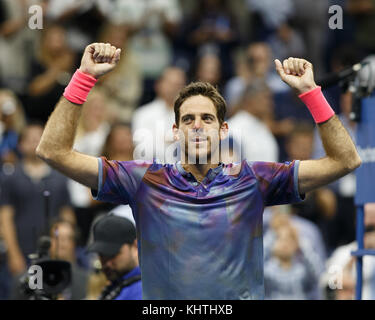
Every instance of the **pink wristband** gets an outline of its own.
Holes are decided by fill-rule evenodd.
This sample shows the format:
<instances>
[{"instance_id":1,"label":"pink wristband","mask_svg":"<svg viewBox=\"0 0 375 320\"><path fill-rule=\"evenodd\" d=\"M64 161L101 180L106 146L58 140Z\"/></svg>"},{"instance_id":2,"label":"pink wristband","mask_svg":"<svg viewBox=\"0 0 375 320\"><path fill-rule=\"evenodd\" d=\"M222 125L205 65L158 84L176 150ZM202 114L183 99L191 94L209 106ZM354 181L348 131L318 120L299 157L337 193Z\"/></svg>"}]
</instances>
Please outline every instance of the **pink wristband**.
<instances>
[{"instance_id":1,"label":"pink wristband","mask_svg":"<svg viewBox=\"0 0 375 320\"><path fill-rule=\"evenodd\" d=\"M335 113L325 98L321 90L320 85L318 87L302 94L298 96L302 100L309 110L314 119L316 123L321 123L326 121L332 117Z\"/></svg>"},{"instance_id":2,"label":"pink wristband","mask_svg":"<svg viewBox=\"0 0 375 320\"><path fill-rule=\"evenodd\" d=\"M68 100L73 103L82 105L85 102L90 91L97 81L94 77L84 73L77 69L68 85L65 89L63 96Z\"/></svg>"}]
</instances>

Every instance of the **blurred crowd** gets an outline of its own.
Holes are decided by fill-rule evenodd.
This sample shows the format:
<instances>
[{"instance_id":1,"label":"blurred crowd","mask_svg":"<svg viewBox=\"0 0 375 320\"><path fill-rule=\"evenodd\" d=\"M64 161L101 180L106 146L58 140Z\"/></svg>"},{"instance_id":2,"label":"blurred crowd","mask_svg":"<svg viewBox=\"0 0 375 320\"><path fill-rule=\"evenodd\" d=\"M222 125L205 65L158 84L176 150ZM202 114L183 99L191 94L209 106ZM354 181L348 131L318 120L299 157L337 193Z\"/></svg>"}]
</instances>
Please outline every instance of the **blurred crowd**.
<instances>
[{"instance_id":1,"label":"blurred crowd","mask_svg":"<svg viewBox=\"0 0 375 320\"><path fill-rule=\"evenodd\" d=\"M114 70L99 80L83 108L74 146L79 152L125 161L140 157L156 158L166 162L173 161L174 152L165 152L174 143L171 129L174 121L173 102L180 89L192 81L206 81L216 86L227 101L227 119L230 127L241 132L241 140L232 137L233 156L253 161L275 161L302 160L324 157L324 150L312 118L297 96L278 78L272 61L276 58L301 57L313 62L316 79L323 79L326 74L343 70L375 52L375 0L150 0L0 0L0 300L15 297L16 283L30 264L29 254L36 252L38 236L59 228L59 236L51 246L49 254L72 263L74 276L71 290L61 295L61 299L95 299L107 282L100 275L97 256L84 250L90 241L93 221L114 209L111 204L94 201L89 189L60 175L34 155L46 122L79 64L84 48L91 42L108 42L122 50L120 63ZM330 185L309 193L302 204L267 208L264 214L264 236L265 286L267 299L353 299L355 286L355 263L350 253L355 247L355 175L351 174ZM344 84L336 84L324 90L325 96L355 141L356 123L349 119L353 99ZM375 299L375 257L364 257L364 299ZM375 209L369 204L365 211L365 247L375 249ZM343 9L343 29L330 29L328 7L338 3ZM36 4L42 7L43 29L29 28L30 6ZM151 148L145 148L144 138L151 137ZM331 283L339 284L340 289L333 289Z\"/></svg>"}]
</instances>

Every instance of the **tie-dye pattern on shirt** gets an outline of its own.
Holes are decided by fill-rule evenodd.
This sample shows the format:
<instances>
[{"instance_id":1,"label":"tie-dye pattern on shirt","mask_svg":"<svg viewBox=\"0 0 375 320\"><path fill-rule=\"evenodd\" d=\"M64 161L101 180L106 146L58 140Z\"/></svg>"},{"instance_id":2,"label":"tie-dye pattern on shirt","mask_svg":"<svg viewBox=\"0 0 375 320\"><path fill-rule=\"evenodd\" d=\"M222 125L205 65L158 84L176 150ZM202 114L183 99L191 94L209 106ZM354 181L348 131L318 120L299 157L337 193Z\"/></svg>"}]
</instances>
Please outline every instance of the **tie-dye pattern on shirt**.
<instances>
[{"instance_id":1,"label":"tie-dye pattern on shirt","mask_svg":"<svg viewBox=\"0 0 375 320\"><path fill-rule=\"evenodd\" d=\"M98 191L93 191L94 199L121 204L130 204L136 222L144 299L264 299L262 216L264 207L301 201L298 191L298 161L283 163L251 162L243 161L237 164L221 164L216 168L210 170L200 185L190 173L185 172L180 163L172 164L160 164L156 162L139 161L110 161L104 158L99 158L99 180Z\"/></svg>"}]
</instances>

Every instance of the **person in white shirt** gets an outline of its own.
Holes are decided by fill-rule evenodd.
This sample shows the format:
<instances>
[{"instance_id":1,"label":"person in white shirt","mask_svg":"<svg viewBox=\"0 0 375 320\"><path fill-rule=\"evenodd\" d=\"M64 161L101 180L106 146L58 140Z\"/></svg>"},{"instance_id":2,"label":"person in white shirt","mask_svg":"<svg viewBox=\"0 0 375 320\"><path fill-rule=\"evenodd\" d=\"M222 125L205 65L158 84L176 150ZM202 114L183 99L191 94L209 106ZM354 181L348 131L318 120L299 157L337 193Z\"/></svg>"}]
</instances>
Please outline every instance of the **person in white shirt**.
<instances>
[{"instance_id":1,"label":"person in white shirt","mask_svg":"<svg viewBox=\"0 0 375 320\"><path fill-rule=\"evenodd\" d=\"M179 91L183 88L186 83L186 77L185 73L182 69L175 67L167 67L155 85L155 89L157 96L152 102L138 108L134 113L132 123L133 137L135 145L134 159L138 159L151 160L155 157L163 163L173 161L174 148L170 146L173 144L177 146L173 139L172 126L175 120L174 109L174 101L177 96Z\"/></svg>"},{"instance_id":2,"label":"person in white shirt","mask_svg":"<svg viewBox=\"0 0 375 320\"><path fill-rule=\"evenodd\" d=\"M278 148L277 141L268 127L266 121L267 114L272 113L273 104L270 91L264 82L260 82L256 81L248 86L242 96L238 111L228 120L229 126L233 130L232 134L238 145L241 145L241 154L238 160L245 159L252 161L267 161L274 162L278 161Z\"/></svg>"}]
</instances>

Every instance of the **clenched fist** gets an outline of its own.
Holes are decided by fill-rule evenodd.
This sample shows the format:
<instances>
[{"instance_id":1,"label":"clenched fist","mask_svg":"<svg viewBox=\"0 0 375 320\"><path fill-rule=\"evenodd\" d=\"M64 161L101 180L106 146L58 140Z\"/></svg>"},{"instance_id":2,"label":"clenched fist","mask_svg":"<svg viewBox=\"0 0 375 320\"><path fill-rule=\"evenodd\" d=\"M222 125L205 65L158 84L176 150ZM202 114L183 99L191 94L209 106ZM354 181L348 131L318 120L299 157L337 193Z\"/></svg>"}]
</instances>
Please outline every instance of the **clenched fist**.
<instances>
[{"instance_id":1,"label":"clenched fist","mask_svg":"<svg viewBox=\"0 0 375 320\"><path fill-rule=\"evenodd\" d=\"M275 62L276 69L281 79L291 87L297 90L299 94L309 91L317 87L317 86L314 80L313 68L311 63L306 60L302 59L294 58L284 59L283 64L281 64L280 60L276 59Z\"/></svg>"},{"instance_id":2,"label":"clenched fist","mask_svg":"<svg viewBox=\"0 0 375 320\"><path fill-rule=\"evenodd\" d=\"M81 65L79 69L82 72L90 75L97 78L112 70L116 65L120 59L121 49L117 49L117 48L108 43L93 43L86 47L81 61Z\"/></svg>"}]
</instances>

